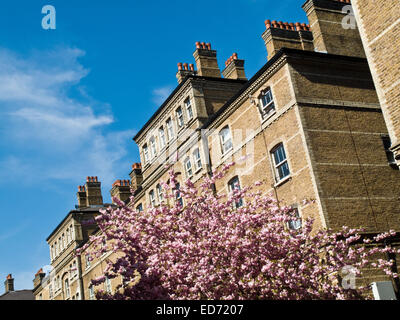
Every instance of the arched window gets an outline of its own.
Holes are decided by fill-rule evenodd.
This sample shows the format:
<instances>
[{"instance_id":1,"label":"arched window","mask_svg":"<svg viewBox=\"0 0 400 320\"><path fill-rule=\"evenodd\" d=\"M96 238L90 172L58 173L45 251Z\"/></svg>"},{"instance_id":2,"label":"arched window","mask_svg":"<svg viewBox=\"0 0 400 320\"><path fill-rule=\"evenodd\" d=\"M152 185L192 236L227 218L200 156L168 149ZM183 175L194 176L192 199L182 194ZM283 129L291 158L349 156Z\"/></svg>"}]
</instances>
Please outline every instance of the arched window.
<instances>
[{"instance_id":1,"label":"arched window","mask_svg":"<svg viewBox=\"0 0 400 320\"><path fill-rule=\"evenodd\" d=\"M269 86L268 88L262 91L260 97L259 95L260 105L260 111L263 118L265 118L272 114L275 110L275 106L272 94L271 88Z\"/></svg>"},{"instance_id":2,"label":"arched window","mask_svg":"<svg viewBox=\"0 0 400 320\"><path fill-rule=\"evenodd\" d=\"M275 173L275 178L276 182L278 182L284 179L290 175L290 171L287 159L286 154L283 143L281 143L272 149L271 154L272 159Z\"/></svg>"},{"instance_id":3,"label":"arched window","mask_svg":"<svg viewBox=\"0 0 400 320\"><path fill-rule=\"evenodd\" d=\"M136 207L137 212L140 212L138 213L143 212L143 206L144 205L140 204Z\"/></svg>"},{"instance_id":4,"label":"arched window","mask_svg":"<svg viewBox=\"0 0 400 320\"><path fill-rule=\"evenodd\" d=\"M231 150L233 147L230 129L229 130L229 126L225 126L219 133L221 144L222 154L224 154Z\"/></svg>"},{"instance_id":5,"label":"arched window","mask_svg":"<svg viewBox=\"0 0 400 320\"><path fill-rule=\"evenodd\" d=\"M241 190L240 183L238 176L233 177L228 183L228 187L230 192L234 192L236 190ZM242 206L243 205L243 201L244 200L240 199L239 200L235 202L235 207L238 208Z\"/></svg>"}]
</instances>

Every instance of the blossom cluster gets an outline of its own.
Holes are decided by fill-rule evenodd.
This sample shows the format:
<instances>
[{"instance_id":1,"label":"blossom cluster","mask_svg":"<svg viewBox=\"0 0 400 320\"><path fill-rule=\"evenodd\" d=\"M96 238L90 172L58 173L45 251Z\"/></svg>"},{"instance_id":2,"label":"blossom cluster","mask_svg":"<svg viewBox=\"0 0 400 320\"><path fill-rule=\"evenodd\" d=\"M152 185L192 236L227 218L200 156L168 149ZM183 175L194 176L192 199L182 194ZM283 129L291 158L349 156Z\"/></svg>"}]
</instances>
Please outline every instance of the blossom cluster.
<instances>
[{"instance_id":1,"label":"blossom cluster","mask_svg":"<svg viewBox=\"0 0 400 320\"><path fill-rule=\"evenodd\" d=\"M315 230L312 218L303 219L301 228L295 231L288 227L289 222L298 218L291 207L281 205L270 195L262 194L260 183L226 194L216 194L214 185L235 164L231 163L195 185L188 179L180 188L175 174L171 169L169 183L162 183L166 200L158 206L139 212L133 209L134 197L126 204L115 198L118 207L101 210L96 222L100 230L77 254L89 249L98 257L109 251L115 252L115 259L109 259L103 276L92 280L92 285L99 286L108 279L122 277L122 281L113 294L98 290L97 299L303 299L365 299L365 287L348 288L342 285L339 276L343 268L350 265L358 278L362 276L362 270L366 268L381 268L388 276L397 277L392 271L392 261L374 258L381 255L400 252L381 243L385 239L393 235L393 231L375 237L372 242L379 245L371 245L371 239L362 240L362 229L351 229L344 227L342 231ZM184 201L176 201L178 191ZM240 200L241 206L235 206Z\"/></svg>"}]
</instances>

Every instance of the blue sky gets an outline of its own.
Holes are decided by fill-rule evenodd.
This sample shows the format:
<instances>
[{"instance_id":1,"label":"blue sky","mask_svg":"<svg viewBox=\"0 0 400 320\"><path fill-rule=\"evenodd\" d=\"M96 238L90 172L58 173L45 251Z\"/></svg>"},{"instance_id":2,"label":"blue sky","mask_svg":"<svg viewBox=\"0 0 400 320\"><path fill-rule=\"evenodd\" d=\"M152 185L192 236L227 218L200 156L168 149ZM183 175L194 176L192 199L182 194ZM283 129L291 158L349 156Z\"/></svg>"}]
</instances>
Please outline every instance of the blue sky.
<instances>
[{"instance_id":1,"label":"blue sky","mask_svg":"<svg viewBox=\"0 0 400 320\"><path fill-rule=\"evenodd\" d=\"M31 288L33 276L39 268L49 263L49 250L45 239L75 205L77 186L84 183L86 176L98 176L103 184L103 198L110 202L109 190L114 179L128 179L131 164L139 160L137 147L131 139L177 84L175 76L178 62L194 63L193 54L196 41L210 42L217 51L221 68L233 52L238 52L239 58L246 59L246 73L249 78L266 63L266 51L261 35L265 28L264 19L294 22L308 22L301 6L304 1L242 0L165 1L105 0L90 1L74 0L2 0L0 4L0 193L1 200L0 215L0 283L4 282L6 274L13 273L16 289ZM45 30L41 28L42 7L49 4L56 8L56 30Z\"/></svg>"}]
</instances>

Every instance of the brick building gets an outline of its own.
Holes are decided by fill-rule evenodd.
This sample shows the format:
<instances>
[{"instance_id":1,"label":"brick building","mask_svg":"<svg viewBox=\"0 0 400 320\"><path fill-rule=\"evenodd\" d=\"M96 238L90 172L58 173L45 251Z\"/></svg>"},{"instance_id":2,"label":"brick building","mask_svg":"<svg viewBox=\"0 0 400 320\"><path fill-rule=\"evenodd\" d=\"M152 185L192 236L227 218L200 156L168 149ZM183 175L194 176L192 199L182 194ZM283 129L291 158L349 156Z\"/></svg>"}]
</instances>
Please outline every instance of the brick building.
<instances>
[{"instance_id":1,"label":"brick building","mask_svg":"<svg viewBox=\"0 0 400 320\"><path fill-rule=\"evenodd\" d=\"M389 134L385 121L358 30L343 28L342 23L347 14L344 8L350 4L346 1L322 0L309 0L303 5L309 24L265 20L266 28L262 35L268 54L267 62L251 79L247 80L243 61L236 52L226 61L224 70L220 70L216 51L210 44L197 42L194 53L195 64L179 63L177 74L178 86L136 135L133 139L139 147L141 162L133 165L129 180L116 180L110 193L124 201L128 199L130 187L135 189L135 208L140 211L165 201L160 183L168 179L166 163L172 164L180 182L191 179L194 183L225 163L233 160L238 163L216 187L216 192L225 193L237 187L249 185L258 179L265 182L263 192L273 192L280 202L296 207L300 217L314 217L317 228L363 227L372 234L393 229L400 231L399 170L393 162L393 153L390 149ZM69 297L92 299L94 288L87 287L91 278L102 275L102 257L90 263L76 260L80 284L68 289L81 294L60 295L73 283L67 269L71 266L71 248L61 253L52 254L59 294L51 299ZM56 242L63 243L63 235L72 225L86 228L73 217L87 214L95 215L97 210L88 199L101 199L101 194L93 198L89 193L98 189L86 185L78 190L78 212L70 213L48 239L50 248L57 247ZM74 227L76 238L69 241L80 247L94 229L84 235ZM36 296L52 282L40 280L35 288ZM387 279L371 271L367 282ZM114 279L114 283L107 283L105 290L113 290L114 285L123 279ZM315 199L315 203L303 204L303 199Z\"/></svg>"},{"instance_id":2,"label":"brick building","mask_svg":"<svg viewBox=\"0 0 400 320\"><path fill-rule=\"evenodd\" d=\"M399 43L400 33L400 2L397 0L382 0L378 1L364 0L352 0L355 17L357 21L365 50L385 120L390 133L391 143L391 149L394 151L397 164L400 164L400 57L399 53L400 47Z\"/></svg>"}]
</instances>

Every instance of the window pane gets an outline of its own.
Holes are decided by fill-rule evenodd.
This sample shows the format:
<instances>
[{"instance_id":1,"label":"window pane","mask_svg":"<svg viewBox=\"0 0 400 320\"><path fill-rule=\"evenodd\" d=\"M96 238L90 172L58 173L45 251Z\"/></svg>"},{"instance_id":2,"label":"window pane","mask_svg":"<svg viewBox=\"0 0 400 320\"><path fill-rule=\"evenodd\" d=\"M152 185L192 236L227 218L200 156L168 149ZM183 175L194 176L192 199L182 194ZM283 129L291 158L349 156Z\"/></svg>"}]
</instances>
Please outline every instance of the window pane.
<instances>
[{"instance_id":1,"label":"window pane","mask_svg":"<svg viewBox=\"0 0 400 320\"><path fill-rule=\"evenodd\" d=\"M278 167L279 178L280 180L284 178L290 174L289 167L288 168L288 164L286 161L285 163Z\"/></svg>"}]
</instances>

